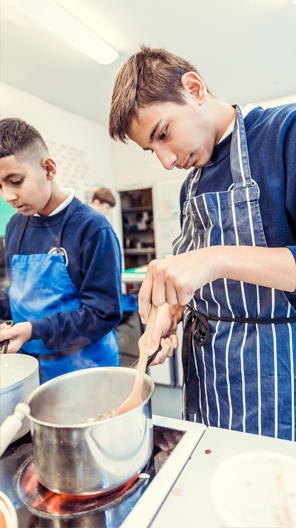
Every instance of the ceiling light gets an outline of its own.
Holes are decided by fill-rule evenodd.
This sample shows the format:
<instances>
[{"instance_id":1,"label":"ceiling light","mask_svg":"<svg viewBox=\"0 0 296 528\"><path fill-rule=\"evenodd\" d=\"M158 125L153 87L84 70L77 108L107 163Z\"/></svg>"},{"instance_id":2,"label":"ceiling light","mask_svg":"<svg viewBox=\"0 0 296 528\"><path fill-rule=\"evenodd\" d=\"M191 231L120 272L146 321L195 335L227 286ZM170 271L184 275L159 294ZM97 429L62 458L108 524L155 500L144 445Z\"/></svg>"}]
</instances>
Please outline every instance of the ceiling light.
<instances>
[{"instance_id":1,"label":"ceiling light","mask_svg":"<svg viewBox=\"0 0 296 528\"><path fill-rule=\"evenodd\" d=\"M13 0L20 7L26 11L41 23L54 32L67 42L100 64L110 64L119 57L119 54L114 50L70 12L66 9L56 0Z\"/></svg>"}]
</instances>

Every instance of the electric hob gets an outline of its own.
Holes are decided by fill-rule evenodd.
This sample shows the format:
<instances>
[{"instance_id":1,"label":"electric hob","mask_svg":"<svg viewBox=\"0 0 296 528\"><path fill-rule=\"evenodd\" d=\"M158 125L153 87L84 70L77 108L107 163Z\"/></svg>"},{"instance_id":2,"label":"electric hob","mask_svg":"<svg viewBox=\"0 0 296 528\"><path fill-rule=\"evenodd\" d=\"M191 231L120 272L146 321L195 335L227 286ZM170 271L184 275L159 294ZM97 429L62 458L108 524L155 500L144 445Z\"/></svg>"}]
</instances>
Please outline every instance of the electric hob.
<instances>
[{"instance_id":1,"label":"electric hob","mask_svg":"<svg viewBox=\"0 0 296 528\"><path fill-rule=\"evenodd\" d=\"M151 458L147 465L139 474L119 488L111 492L92 496L73 497L66 495L53 493L45 488L39 483L35 472L30 433L10 445L0 460L0 488L11 500L16 510L20 528L118 528L122 526L128 528L134 526L138 528L149 526L183 469L206 429L205 425L197 424L153 415L154 448Z\"/></svg>"}]
</instances>

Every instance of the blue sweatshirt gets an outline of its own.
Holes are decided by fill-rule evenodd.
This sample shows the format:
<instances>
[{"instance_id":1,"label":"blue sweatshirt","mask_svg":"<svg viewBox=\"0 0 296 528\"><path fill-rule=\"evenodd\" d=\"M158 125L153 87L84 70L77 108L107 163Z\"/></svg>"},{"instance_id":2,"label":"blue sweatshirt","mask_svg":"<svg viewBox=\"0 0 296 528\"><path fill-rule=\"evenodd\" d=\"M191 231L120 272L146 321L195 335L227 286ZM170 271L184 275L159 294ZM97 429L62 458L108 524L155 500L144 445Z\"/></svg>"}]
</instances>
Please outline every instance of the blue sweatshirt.
<instances>
[{"instance_id":1,"label":"blue sweatshirt","mask_svg":"<svg viewBox=\"0 0 296 528\"><path fill-rule=\"evenodd\" d=\"M68 257L68 273L73 283L79 291L79 300L82 307L78 310L61 312L46 316L43 320L32 321L32 339L42 339L45 346L51 350L63 348L66 341L74 343L76 338L82 346L85 336L85 346L100 339L109 333L121 321L121 255L120 246L116 235L107 219L89 206L74 198L77 207L63 229L61 245L66 250ZM55 246L55 238L62 225L67 208L54 215L46 217L30 216L20 247L19 254L25 255L47 253ZM17 251L17 241L23 219L21 214L15 214L7 225L5 240L5 256L6 272L10 280L11 274L11 258ZM0 291L0 319L4 320L10 318L9 302L7 293Z\"/></svg>"},{"instance_id":2,"label":"blue sweatshirt","mask_svg":"<svg viewBox=\"0 0 296 528\"><path fill-rule=\"evenodd\" d=\"M263 226L266 240L268 247L289 247L296 261L296 103L264 110L260 107L254 108L244 119L246 131L250 165L252 179L258 184L260 191L259 201ZM214 147L213 153L209 161L203 169L198 188L198 195L211 192L220 192L227 191L233 182L230 169L230 148L232 133L220 143ZM188 186L191 173L186 179L182 187L180 197L181 212L186 199ZM296 292L286 294L292 304L296 308Z\"/></svg>"}]
</instances>

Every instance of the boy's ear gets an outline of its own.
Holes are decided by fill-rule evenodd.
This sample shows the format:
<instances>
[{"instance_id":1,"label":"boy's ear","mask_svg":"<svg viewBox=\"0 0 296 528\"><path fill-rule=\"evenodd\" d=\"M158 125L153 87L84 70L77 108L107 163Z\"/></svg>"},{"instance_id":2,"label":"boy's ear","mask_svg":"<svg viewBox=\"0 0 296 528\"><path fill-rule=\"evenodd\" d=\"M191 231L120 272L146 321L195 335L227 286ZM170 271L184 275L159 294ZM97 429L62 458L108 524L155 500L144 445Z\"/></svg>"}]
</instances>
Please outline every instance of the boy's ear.
<instances>
[{"instance_id":1,"label":"boy's ear","mask_svg":"<svg viewBox=\"0 0 296 528\"><path fill-rule=\"evenodd\" d=\"M199 105L204 104L207 92L206 86L203 80L194 72L187 72L182 76L181 81L182 86L187 93L194 97Z\"/></svg>"},{"instance_id":2,"label":"boy's ear","mask_svg":"<svg viewBox=\"0 0 296 528\"><path fill-rule=\"evenodd\" d=\"M54 177L56 173L56 165L54 160L50 158L43 158L41 161L41 165L46 172L47 178L47 179L51 181Z\"/></svg>"}]
</instances>

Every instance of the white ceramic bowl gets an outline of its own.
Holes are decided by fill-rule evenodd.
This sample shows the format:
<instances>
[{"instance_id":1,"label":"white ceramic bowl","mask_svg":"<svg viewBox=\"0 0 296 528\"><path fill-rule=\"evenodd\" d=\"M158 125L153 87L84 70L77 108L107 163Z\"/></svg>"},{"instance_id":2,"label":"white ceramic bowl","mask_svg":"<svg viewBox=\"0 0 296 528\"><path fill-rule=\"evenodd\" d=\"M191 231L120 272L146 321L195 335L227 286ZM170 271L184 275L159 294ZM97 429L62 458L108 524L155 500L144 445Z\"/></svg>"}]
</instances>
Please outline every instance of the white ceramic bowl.
<instances>
[{"instance_id":1,"label":"white ceramic bowl","mask_svg":"<svg viewBox=\"0 0 296 528\"><path fill-rule=\"evenodd\" d=\"M22 402L26 402L32 391L40 385L39 374L39 365L37 360L31 356L20 354L0 354L0 397L1 401L0 410L0 426L9 415L12 415L17 404ZM21 428L12 441L19 439L30 430L30 423L28 418L25 418Z\"/></svg>"}]
</instances>

